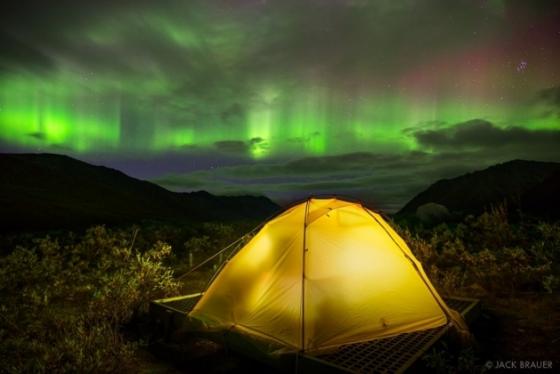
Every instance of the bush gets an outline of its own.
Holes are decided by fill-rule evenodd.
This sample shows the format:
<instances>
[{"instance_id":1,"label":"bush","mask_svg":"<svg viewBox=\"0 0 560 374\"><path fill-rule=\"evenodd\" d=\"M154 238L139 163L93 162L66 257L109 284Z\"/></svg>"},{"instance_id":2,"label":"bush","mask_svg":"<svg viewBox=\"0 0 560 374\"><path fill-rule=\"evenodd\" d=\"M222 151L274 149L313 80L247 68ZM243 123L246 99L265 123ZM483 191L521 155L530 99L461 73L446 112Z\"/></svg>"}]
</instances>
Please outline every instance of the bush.
<instances>
[{"instance_id":1,"label":"bush","mask_svg":"<svg viewBox=\"0 0 560 374\"><path fill-rule=\"evenodd\" d=\"M34 241L34 245L29 248L18 247L9 255L0 259L0 360L7 372L117 372L128 371L134 363L133 356L137 343L127 342L119 331L135 314L145 311L150 300L175 293L178 288L170 269L162 265L162 260L170 254L170 246L160 242L143 252L134 249L134 235L124 232L111 232L103 227L93 227L78 242L61 246L59 242L48 237Z\"/></svg>"},{"instance_id":2,"label":"bush","mask_svg":"<svg viewBox=\"0 0 560 374\"><path fill-rule=\"evenodd\" d=\"M525 290L552 292L558 285L558 268L554 267L560 259L560 225L551 223L538 223L522 222L515 224L510 223L505 208L499 207L477 217L469 216L454 227L442 224L429 231L419 231L414 233L406 228L401 228L400 233L423 265L431 280L445 294L489 294L493 295L510 294Z\"/></svg>"},{"instance_id":3,"label":"bush","mask_svg":"<svg viewBox=\"0 0 560 374\"><path fill-rule=\"evenodd\" d=\"M433 349L424 356L422 360L429 371L435 373L480 373L484 371L482 367L477 364L477 358L474 352L471 348L465 348L454 354L451 349L450 350L444 342L441 346Z\"/></svg>"}]
</instances>

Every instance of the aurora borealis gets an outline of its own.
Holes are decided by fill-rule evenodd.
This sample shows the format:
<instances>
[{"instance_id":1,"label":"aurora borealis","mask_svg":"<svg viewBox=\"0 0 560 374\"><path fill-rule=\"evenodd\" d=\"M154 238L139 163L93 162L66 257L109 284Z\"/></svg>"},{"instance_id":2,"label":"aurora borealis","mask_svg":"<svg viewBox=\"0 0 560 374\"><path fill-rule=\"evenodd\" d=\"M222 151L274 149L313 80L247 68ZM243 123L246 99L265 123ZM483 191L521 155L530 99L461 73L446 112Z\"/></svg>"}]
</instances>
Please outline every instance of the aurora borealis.
<instances>
[{"instance_id":1,"label":"aurora borealis","mask_svg":"<svg viewBox=\"0 0 560 374\"><path fill-rule=\"evenodd\" d=\"M0 35L0 149L4 151L61 153L119 169L134 176L151 179L171 189L187 191L205 189L215 193L261 193L282 202L314 193L340 193L365 199L391 211L434 180L516 158L560 161L560 8L555 1L430 0L404 1L320 0L100 1L88 4L66 1L24 1L14 5L2 5Z\"/></svg>"}]
</instances>

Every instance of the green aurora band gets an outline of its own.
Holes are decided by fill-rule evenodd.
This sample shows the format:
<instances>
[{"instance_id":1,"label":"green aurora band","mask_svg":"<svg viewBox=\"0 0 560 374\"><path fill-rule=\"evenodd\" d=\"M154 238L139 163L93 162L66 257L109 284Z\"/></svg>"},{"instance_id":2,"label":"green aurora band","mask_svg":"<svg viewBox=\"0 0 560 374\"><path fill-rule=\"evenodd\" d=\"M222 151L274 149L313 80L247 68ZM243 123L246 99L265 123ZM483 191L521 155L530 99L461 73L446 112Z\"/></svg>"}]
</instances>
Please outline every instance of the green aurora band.
<instances>
[{"instance_id":1,"label":"green aurora band","mask_svg":"<svg viewBox=\"0 0 560 374\"><path fill-rule=\"evenodd\" d=\"M270 5L270 12L259 13L257 5L223 9L194 1L187 10L180 8L176 13L149 7L137 12L123 11L112 17L94 17L81 25L69 23L51 37L66 48L51 48L56 68L42 71L15 68L0 73L0 142L30 150L61 150L78 155L99 154L128 154L157 155L169 152L186 152L196 149L241 155L257 160L271 158L337 154L360 151L399 153L419 149L419 144L406 131L411 128L447 127L480 117L502 127L515 125L534 130L560 128L560 118L540 115L543 109L528 103L538 92L551 85L546 69L530 77L517 74L513 65L506 70L496 56L494 65L459 69L427 80L426 90L408 89L406 76L422 76L431 60L408 34L408 21L420 17L388 3L327 8L311 3L296 9L278 2ZM457 61L465 61L464 65L495 48L491 45L470 50L472 34L468 23L499 36L503 5L494 5L484 11L489 24L479 25L480 11L467 5L456 10L467 22L456 27L453 20L444 19L444 26L453 30L441 46L433 46L434 66L455 66ZM410 43L422 64L409 59L393 70L390 60L382 60L379 73L371 61L380 58L375 49L365 50L373 42L386 49L399 41ZM305 13L322 12L343 26L350 20L356 23L356 33L323 24L319 15L311 24ZM329 59L331 46L324 33L335 39L343 30L347 39L337 45ZM424 28L431 38L433 18L440 14L431 9ZM461 83L479 82L477 87L451 89ZM302 42L302 30L308 33L309 42ZM316 52L311 59L306 53L309 48ZM395 48L394 59L398 59L401 49Z\"/></svg>"},{"instance_id":2,"label":"green aurora band","mask_svg":"<svg viewBox=\"0 0 560 374\"><path fill-rule=\"evenodd\" d=\"M341 97L327 88L319 86L287 87L268 85L260 89L245 110L233 110L229 113L201 118L189 119L174 111L172 107L152 102L146 105L146 98L134 97L122 100L126 93L112 89L76 75L48 79L37 77L11 77L1 81L3 89L0 93L0 139L24 147L46 149L54 147L71 151L78 154L123 152L132 153L157 153L179 151L192 147L211 148L218 142L237 142L247 144L248 154L255 159L288 155L295 152L301 155L322 155L362 150L393 151L415 150L416 146L414 140L406 136L405 129L423 123L429 124L435 121L450 124L481 117L497 123L505 123L513 113L507 106L491 106L459 100L437 102L399 95L381 96ZM535 129L553 127L558 124L538 119L525 121L526 127ZM131 127L126 121L136 121Z\"/></svg>"}]
</instances>

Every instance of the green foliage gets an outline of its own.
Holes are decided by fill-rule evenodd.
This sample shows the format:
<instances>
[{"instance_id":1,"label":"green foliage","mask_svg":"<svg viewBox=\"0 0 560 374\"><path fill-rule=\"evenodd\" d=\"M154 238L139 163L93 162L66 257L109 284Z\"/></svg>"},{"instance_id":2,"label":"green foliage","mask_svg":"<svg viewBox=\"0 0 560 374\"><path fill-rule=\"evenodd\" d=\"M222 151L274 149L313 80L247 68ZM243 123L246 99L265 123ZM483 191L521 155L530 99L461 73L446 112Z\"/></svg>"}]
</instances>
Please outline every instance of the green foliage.
<instances>
[{"instance_id":1,"label":"green foliage","mask_svg":"<svg viewBox=\"0 0 560 374\"><path fill-rule=\"evenodd\" d=\"M135 351L140 343L123 338L122 327L146 310L150 300L178 293L180 285L174 280L170 265L180 274L188 269L187 252L193 253L195 265L225 247L253 227L254 223L246 222L233 225L213 223L188 226L156 225L125 230L109 230L103 227L95 227L78 236L68 233L57 233L53 236L38 239L26 234L21 246L11 246L0 259L0 360L3 364L0 371L13 372L116 372L134 371ZM560 223L524 222L510 223L505 209L499 207L477 217L468 217L460 223L452 225L442 224L432 229L412 231L403 227L400 232L435 284L442 292L450 294L510 295L523 290L555 292L560 286ZM461 368L460 372L469 372L474 365L473 356L466 352L451 357L443 352L432 352L426 364L434 371L446 372L450 368ZM217 258L181 286L202 287L222 258ZM16 238L10 238L9 243L17 243Z\"/></svg>"},{"instance_id":2,"label":"green foliage","mask_svg":"<svg viewBox=\"0 0 560 374\"><path fill-rule=\"evenodd\" d=\"M405 228L400 230L402 235L424 267L432 280L441 291L450 294L466 293L470 295L490 295L511 294L525 290L552 292L558 285L558 268L554 266L560 259L560 224L521 222L513 224L508 221L508 214L504 207L498 207L477 217L469 216L462 222L454 226L440 225L431 230L413 232Z\"/></svg>"},{"instance_id":3,"label":"green foliage","mask_svg":"<svg viewBox=\"0 0 560 374\"><path fill-rule=\"evenodd\" d=\"M169 268L162 265L162 261L170 254L171 247L159 241L146 251L135 250L133 241L136 234L120 231L112 232L103 227L93 227L80 240L72 244L61 245L58 240L47 237L36 240L30 248L18 247L9 255L0 259L0 361L7 372L121 372L130 370L133 363L133 356L137 343L127 342L120 333L120 328L136 314L145 311L150 300L175 293L178 287Z\"/></svg>"},{"instance_id":4,"label":"green foliage","mask_svg":"<svg viewBox=\"0 0 560 374\"><path fill-rule=\"evenodd\" d=\"M200 237L193 237L184 243L185 249L189 252L195 253L200 252L208 252L212 250L213 244L209 236L204 235Z\"/></svg>"},{"instance_id":5,"label":"green foliage","mask_svg":"<svg viewBox=\"0 0 560 374\"><path fill-rule=\"evenodd\" d=\"M229 225L214 223L204 223L199 231L198 235L192 237L183 244L187 252L194 252L215 253L237 239L241 235L236 233L233 227Z\"/></svg>"},{"instance_id":6,"label":"green foliage","mask_svg":"<svg viewBox=\"0 0 560 374\"><path fill-rule=\"evenodd\" d=\"M553 293L560 285L560 278L554 275L551 274L547 275L543 278L543 287L547 293Z\"/></svg>"},{"instance_id":7,"label":"green foliage","mask_svg":"<svg viewBox=\"0 0 560 374\"><path fill-rule=\"evenodd\" d=\"M452 353L452 350L448 349L447 345L444 343L439 347L433 349L422 358L425 365L431 372L438 373L479 373L485 370L477 363L477 358L474 352L471 348L465 348L456 353Z\"/></svg>"}]
</instances>

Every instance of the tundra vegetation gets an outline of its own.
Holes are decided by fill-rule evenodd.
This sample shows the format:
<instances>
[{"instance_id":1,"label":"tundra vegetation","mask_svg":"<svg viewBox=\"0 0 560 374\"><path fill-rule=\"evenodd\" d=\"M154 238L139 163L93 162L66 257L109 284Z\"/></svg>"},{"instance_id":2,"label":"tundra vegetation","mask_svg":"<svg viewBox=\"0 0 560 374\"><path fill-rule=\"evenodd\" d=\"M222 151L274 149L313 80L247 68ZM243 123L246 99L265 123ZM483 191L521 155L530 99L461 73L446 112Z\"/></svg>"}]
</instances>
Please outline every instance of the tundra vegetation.
<instances>
[{"instance_id":1,"label":"tundra vegetation","mask_svg":"<svg viewBox=\"0 0 560 374\"><path fill-rule=\"evenodd\" d=\"M254 221L235 224L208 223L186 226L153 223L124 228L97 226L79 233L64 232L4 235L0 244L0 372L131 372L142 366L142 352L147 344L146 335L134 333L145 318L150 300L183 293L195 284L198 288L216 267L219 258L191 276L178 279L178 275L185 273L192 262L196 264L254 228ZM445 372L453 367L465 372L475 370L487 359L510 359L517 354L520 359L553 359L554 338L560 336L557 292L560 287L560 223L525 220L510 222L505 207L497 207L477 217L469 216L460 222L428 228L394 224L422 264L434 284L442 294L481 297L485 306L478 335L474 325L475 337L480 338L479 350L448 354L445 346L427 354L426 365L437 371Z\"/></svg>"}]
</instances>

